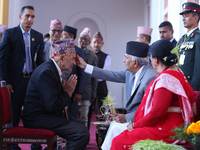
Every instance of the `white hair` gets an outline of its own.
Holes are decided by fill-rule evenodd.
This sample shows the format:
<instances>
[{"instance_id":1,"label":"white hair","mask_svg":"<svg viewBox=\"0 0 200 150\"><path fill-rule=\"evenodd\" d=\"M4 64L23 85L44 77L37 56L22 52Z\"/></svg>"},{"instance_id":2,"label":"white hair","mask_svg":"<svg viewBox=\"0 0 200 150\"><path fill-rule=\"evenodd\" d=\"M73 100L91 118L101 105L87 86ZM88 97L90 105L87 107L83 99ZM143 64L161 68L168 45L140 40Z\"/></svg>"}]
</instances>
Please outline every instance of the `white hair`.
<instances>
[{"instance_id":1,"label":"white hair","mask_svg":"<svg viewBox=\"0 0 200 150\"><path fill-rule=\"evenodd\" d=\"M145 57L143 58L130 55L132 61L133 61L137 60L141 66L146 65L149 63L149 57Z\"/></svg>"}]
</instances>

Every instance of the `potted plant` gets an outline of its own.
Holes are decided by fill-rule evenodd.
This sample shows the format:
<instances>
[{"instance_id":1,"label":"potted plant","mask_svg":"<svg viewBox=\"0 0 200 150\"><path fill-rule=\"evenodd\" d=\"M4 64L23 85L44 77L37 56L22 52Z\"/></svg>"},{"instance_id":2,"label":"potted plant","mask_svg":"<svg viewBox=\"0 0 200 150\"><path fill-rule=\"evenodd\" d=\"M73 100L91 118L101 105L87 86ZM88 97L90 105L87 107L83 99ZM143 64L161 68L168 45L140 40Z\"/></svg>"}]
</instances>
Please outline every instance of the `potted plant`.
<instances>
[{"instance_id":1,"label":"potted plant","mask_svg":"<svg viewBox=\"0 0 200 150\"><path fill-rule=\"evenodd\" d=\"M100 109L101 113L105 116L107 115L106 120L108 120L110 116L114 116L112 114L116 112L115 108L114 107L115 102L114 104L114 102L115 98L110 96L112 95L109 93L108 94L103 100L102 99L103 104ZM104 109L104 112L101 110Z\"/></svg>"},{"instance_id":2,"label":"potted plant","mask_svg":"<svg viewBox=\"0 0 200 150\"><path fill-rule=\"evenodd\" d=\"M171 131L177 133L173 136L172 137L173 139L184 140L188 141L190 143L194 150L200 150L200 121L195 122L197 123L190 123L187 125L181 125L181 126L176 128L173 130Z\"/></svg>"}]
</instances>

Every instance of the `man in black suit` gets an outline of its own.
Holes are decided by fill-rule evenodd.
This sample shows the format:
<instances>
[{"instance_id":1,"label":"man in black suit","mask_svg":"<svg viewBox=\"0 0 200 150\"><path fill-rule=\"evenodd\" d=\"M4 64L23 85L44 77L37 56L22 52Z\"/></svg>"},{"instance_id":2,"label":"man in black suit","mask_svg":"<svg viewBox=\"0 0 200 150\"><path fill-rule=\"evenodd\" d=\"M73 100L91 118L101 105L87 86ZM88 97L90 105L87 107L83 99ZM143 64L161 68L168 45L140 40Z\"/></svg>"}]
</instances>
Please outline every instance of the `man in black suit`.
<instances>
[{"instance_id":1,"label":"man in black suit","mask_svg":"<svg viewBox=\"0 0 200 150\"><path fill-rule=\"evenodd\" d=\"M71 73L72 74L76 74L78 76L78 80L76 88L73 94L71 99L72 99L68 108L68 112L71 117L77 118L78 110L78 102L80 102L82 98L82 95L84 91L84 87L86 78L86 73L85 75L84 70L79 67L75 65L72 70ZM71 38L75 40L76 38L77 33L77 29L69 26L65 25L63 29L63 34L62 38L64 39ZM75 50L78 55L81 56L86 62L86 54L84 50L76 46L75 45ZM67 74L63 74L63 78L66 78Z\"/></svg>"},{"instance_id":2,"label":"man in black suit","mask_svg":"<svg viewBox=\"0 0 200 150\"><path fill-rule=\"evenodd\" d=\"M173 34L174 32L172 24L168 21L166 21L162 22L159 26L159 31L160 39L166 39L170 41L173 45L175 47L177 43L176 39L173 37Z\"/></svg>"},{"instance_id":3,"label":"man in black suit","mask_svg":"<svg viewBox=\"0 0 200 150\"><path fill-rule=\"evenodd\" d=\"M67 114L62 111L68 106L70 102L70 98L76 86L77 80L77 75L71 75L67 82L61 77L62 73L66 71L70 71L76 63L75 60L75 56L76 54L74 46L74 40L70 39L65 40L57 41L52 45L55 50L54 57L48 60L37 68L32 75L27 89L22 118L25 127L32 128L46 129L54 131L58 135L63 138L67 140L67 149L72 150L85 150L86 148L89 137L89 133L87 127L82 123L72 120L69 115L69 120Z\"/></svg>"},{"instance_id":4,"label":"man in black suit","mask_svg":"<svg viewBox=\"0 0 200 150\"><path fill-rule=\"evenodd\" d=\"M31 75L35 68L40 65L43 61L43 49L44 45L43 40L43 35L40 33L32 29L31 28L34 22L35 14L33 6L25 6L21 9L21 13L19 16L20 20L20 24L16 27L5 30L2 39L0 51L0 80L6 80L7 87L10 93L11 98L12 118L12 126L18 126L20 119L21 111L28 83ZM16 149L20 149L18 146Z\"/></svg>"}]
</instances>

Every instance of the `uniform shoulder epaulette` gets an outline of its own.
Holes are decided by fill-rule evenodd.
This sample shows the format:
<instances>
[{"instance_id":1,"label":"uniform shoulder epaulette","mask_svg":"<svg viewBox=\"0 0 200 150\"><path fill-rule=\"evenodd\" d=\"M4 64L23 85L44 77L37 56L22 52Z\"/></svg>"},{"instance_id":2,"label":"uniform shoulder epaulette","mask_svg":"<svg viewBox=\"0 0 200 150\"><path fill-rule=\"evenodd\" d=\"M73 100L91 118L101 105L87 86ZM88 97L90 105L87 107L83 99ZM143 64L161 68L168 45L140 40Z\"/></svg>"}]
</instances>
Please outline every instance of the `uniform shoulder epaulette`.
<instances>
[{"instance_id":1,"label":"uniform shoulder epaulette","mask_svg":"<svg viewBox=\"0 0 200 150\"><path fill-rule=\"evenodd\" d=\"M180 40L185 37L186 34L184 34L177 42L178 44Z\"/></svg>"},{"instance_id":2,"label":"uniform shoulder epaulette","mask_svg":"<svg viewBox=\"0 0 200 150\"><path fill-rule=\"evenodd\" d=\"M199 30L194 33L200 34L200 30Z\"/></svg>"},{"instance_id":3,"label":"uniform shoulder epaulette","mask_svg":"<svg viewBox=\"0 0 200 150\"><path fill-rule=\"evenodd\" d=\"M185 37L186 35L185 33L180 39Z\"/></svg>"}]
</instances>

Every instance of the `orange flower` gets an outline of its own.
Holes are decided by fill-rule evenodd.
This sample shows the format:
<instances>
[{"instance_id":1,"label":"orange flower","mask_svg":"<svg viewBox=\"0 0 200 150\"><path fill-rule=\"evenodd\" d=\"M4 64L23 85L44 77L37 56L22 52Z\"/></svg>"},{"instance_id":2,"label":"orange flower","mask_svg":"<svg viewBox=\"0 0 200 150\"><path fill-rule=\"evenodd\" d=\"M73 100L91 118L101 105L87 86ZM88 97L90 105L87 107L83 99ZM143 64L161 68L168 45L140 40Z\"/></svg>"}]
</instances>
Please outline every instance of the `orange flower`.
<instances>
[{"instance_id":1,"label":"orange flower","mask_svg":"<svg viewBox=\"0 0 200 150\"><path fill-rule=\"evenodd\" d=\"M193 123L183 132L189 135L191 133L196 133L194 134L200 133L200 121L195 122L197 123Z\"/></svg>"}]
</instances>

